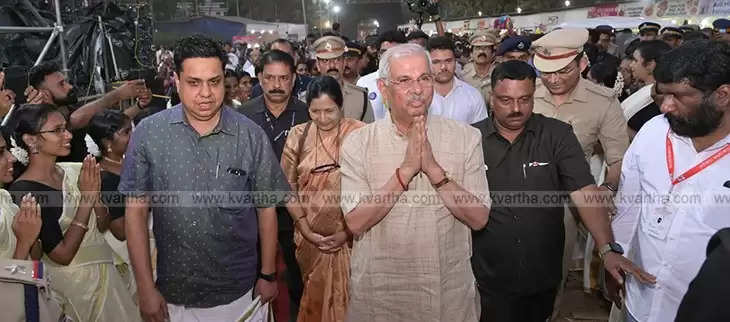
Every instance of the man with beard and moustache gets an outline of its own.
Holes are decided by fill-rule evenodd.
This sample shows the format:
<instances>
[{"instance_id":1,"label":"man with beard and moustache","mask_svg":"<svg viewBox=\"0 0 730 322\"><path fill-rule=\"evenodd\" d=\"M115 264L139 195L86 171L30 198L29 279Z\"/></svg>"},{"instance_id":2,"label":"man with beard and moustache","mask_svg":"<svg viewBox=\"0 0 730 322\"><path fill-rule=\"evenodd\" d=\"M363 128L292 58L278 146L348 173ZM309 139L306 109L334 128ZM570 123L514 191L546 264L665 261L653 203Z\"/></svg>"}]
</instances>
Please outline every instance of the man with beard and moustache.
<instances>
[{"instance_id":1,"label":"man with beard and moustache","mask_svg":"<svg viewBox=\"0 0 730 322\"><path fill-rule=\"evenodd\" d=\"M484 100L481 94L477 89L465 82L455 77L456 60L455 53L455 48L453 42L450 38L443 36L437 36L431 38L428 43L427 48L430 54L431 64L431 69L435 76L433 101L428 113L434 115L439 115L446 118L466 123L467 124L472 124L487 118L487 108Z\"/></svg>"},{"instance_id":2,"label":"man with beard and moustache","mask_svg":"<svg viewBox=\"0 0 730 322\"><path fill-rule=\"evenodd\" d=\"M482 146L490 190L493 194L531 191L539 196L559 192L561 197L554 203L529 207L508 201L519 198L493 198L489 224L485 229L473 232L473 252L472 261L481 299L481 321L510 322L543 322L550 316L562 276L563 234L563 198L567 196L577 204L579 213L598 245L611 245L613 241L606 208L599 204L589 204L585 200L597 200L601 197L573 130L568 124L533 112L536 77L534 69L525 62L515 60L498 64L492 73L491 117L473 125L482 132ZM613 278L620 279L622 271L637 274L647 282L652 278L617 253L608 251L601 253L604 265Z\"/></svg>"},{"instance_id":3,"label":"man with beard and moustache","mask_svg":"<svg viewBox=\"0 0 730 322\"><path fill-rule=\"evenodd\" d=\"M84 129L88 124L93 116L107 108L116 108L121 101L137 98L147 92L144 81L140 79L125 82L119 87L107 93L100 98L77 108L78 99L76 90L69 82L56 64L51 62L45 62L31 68L28 79L29 86L25 91L26 102L34 104L43 103L55 105L68 120L69 128L73 136L71 143L71 153L65 157L58 158L57 162L82 162L88 153L85 140L86 133ZM125 109L123 113L132 119L144 109L138 102L132 106Z\"/></svg>"},{"instance_id":4,"label":"man with beard and moustache","mask_svg":"<svg viewBox=\"0 0 730 322\"><path fill-rule=\"evenodd\" d=\"M542 85L536 89L534 97L534 112L558 119L571 125L577 137L585 156L589 163L598 148L602 151L602 156L609 168L599 189L606 193L615 193L619 180L621 161L629 143L626 121L619 103L612 90L601 86L581 77L581 73L588 65L587 57L583 49L589 35L586 29L568 28L553 31L534 42L532 46L535 52L534 65L539 72ZM565 249L562 278L566 279L577 239L578 228L575 213L566 208L565 217ZM597 182L600 175L603 162L596 162L597 166L592 171ZM558 292L558 303L562 293Z\"/></svg>"},{"instance_id":5,"label":"man with beard and moustache","mask_svg":"<svg viewBox=\"0 0 730 322\"><path fill-rule=\"evenodd\" d=\"M654 74L657 92L663 99L660 108L663 115L658 115L644 125L635 138L626 154L622 167L621 184L617 200L625 201L617 204L617 215L613 222L613 229L618 243L622 245L631 260L640 264L641 268L657 277L655 288L639 284L631 277L627 279L625 286L627 321L653 322L658 321L674 321L682 298L706 257L705 250L712 235L722 228L730 226L727 199L730 195L728 176L730 172L730 66L730 45L717 41L692 41L658 58Z\"/></svg>"},{"instance_id":6,"label":"man with beard and moustache","mask_svg":"<svg viewBox=\"0 0 730 322\"><path fill-rule=\"evenodd\" d=\"M484 228L488 219L490 199L482 155L481 141L477 130L463 123L428 114L433 92L433 77L427 52L417 44L402 44L389 49L381 58L377 85L391 107L390 116L353 131L344 139L341 149L341 189L344 195L340 202L347 226L354 236L352 253L347 321L476 321L478 316L476 305L476 288L470 263L471 251L471 230Z\"/></svg>"},{"instance_id":7,"label":"man with beard and moustache","mask_svg":"<svg viewBox=\"0 0 730 322\"><path fill-rule=\"evenodd\" d=\"M388 114L388 108L383 100L383 98L377 85L378 71L376 71L361 77L357 82L357 86L367 89L368 93L368 98L373 109L375 120L385 119ZM390 30L384 32L378 37L376 45L377 53L378 57L381 57L388 49L407 42L406 38L400 30Z\"/></svg>"},{"instance_id":8,"label":"man with beard and moustache","mask_svg":"<svg viewBox=\"0 0 730 322\"><path fill-rule=\"evenodd\" d=\"M489 95L491 90L490 77L494 62L494 47L497 42L496 36L490 31L480 31L471 36L469 41L472 47L472 62L464 66L461 78L470 85L478 89L481 93L485 102L490 102Z\"/></svg>"},{"instance_id":9,"label":"man with beard and moustache","mask_svg":"<svg viewBox=\"0 0 730 322\"><path fill-rule=\"evenodd\" d=\"M356 85L360 77L362 69L368 64L368 57L365 52L365 48L355 42L350 41L346 43L346 50L344 54L345 62L343 73L343 80L348 83Z\"/></svg>"},{"instance_id":10,"label":"man with beard and moustache","mask_svg":"<svg viewBox=\"0 0 730 322\"><path fill-rule=\"evenodd\" d=\"M261 59L262 69L260 83L264 91L263 95L252 99L243 104L238 110L262 128L270 140L275 155L280 161L289 132L295 125L304 123L310 120L308 109L305 103L296 98L292 92L296 75L294 60L288 53L278 50L272 50L265 53ZM278 239L286 266L286 274L290 305L289 312L292 321L296 320L303 289L301 274L295 255L294 232L293 222L285 207L277 207L278 228Z\"/></svg>"},{"instance_id":11,"label":"man with beard and moustache","mask_svg":"<svg viewBox=\"0 0 730 322\"><path fill-rule=\"evenodd\" d=\"M312 44L313 46L317 60L317 68L325 75L333 77L340 83L343 96L343 104L342 109L344 117L359 120L369 124L374 121L373 111L367 96L367 90L344 81L343 78L343 71L345 68L345 59L343 55L346 49L345 42L342 38L335 36L326 36L320 38Z\"/></svg>"}]
</instances>

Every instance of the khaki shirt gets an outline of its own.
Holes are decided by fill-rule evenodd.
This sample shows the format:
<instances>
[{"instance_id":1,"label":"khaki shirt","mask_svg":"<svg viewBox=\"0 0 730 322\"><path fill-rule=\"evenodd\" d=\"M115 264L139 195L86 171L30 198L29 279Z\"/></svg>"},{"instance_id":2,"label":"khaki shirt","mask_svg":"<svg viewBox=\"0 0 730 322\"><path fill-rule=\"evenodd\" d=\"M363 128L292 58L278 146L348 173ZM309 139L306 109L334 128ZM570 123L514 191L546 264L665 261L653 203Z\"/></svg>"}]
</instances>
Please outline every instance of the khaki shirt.
<instances>
[{"instance_id":1,"label":"khaki shirt","mask_svg":"<svg viewBox=\"0 0 730 322\"><path fill-rule=\"evenodd\" d=\"M343 95L343 107L344 117L362 121L366 123L372 123L374 120L374 115L373 110L367 95L368 95L367 90L352 84L345 82L342 87Z\"/></svg>"},{"instance_id":2,"label":"khaki shirt","mask_svg":"<svg viewBox=\"0 0 730 322\"><path fill-rule=\"evenodd\" d=\"M470 85L478 89L482 95L485 100L486 105L490 105L489 99L491 92L491 74L495 65L493 63L488 73L484 78L478 76L473 62L465 65L461 75L461 79Z\"/></svg>"},{"instance_id":3,"label":"khaki shirt","mask_svg":"<svg viewBox=\"0 0 730 322\"><path fill-rule=\"evenodd\" d=\"M551 94L546 86L536 87L533 112L538 113L564 121L572 126L585 155L587 160L592 156L596 145L600 142L604 152L606 161L609 166L621 161L629 145L629 141L626 122L619 102L610 89L595 84L582 78L568 100L562 106L554 106Z\"/></svg>"},{"instance_id":4,"label":"khaki shirt","mask_svg":"<svg viewBox=\"0 0 730 322\"><path fill-rule=\"evenodd\" d=\"M453 321L478 321L476 303L477 295L471 263L471 229L455 217L443 203L426 176L416 175L385 217L353 241L350 280L350 299L346 321L413 321L430 322ZM360 197L370 195L389 181L403 160L408 143L407 138L398 134L390 117L367 125L350 133L344 140L341 150L341 206L346 217L358 205ZM490 207L489 191L485 172L480 133L477 129L465 124L430 114L427 119L427 134L436 160L452 180L481 200L485 206Z\"/></svg>"}]
</instances>

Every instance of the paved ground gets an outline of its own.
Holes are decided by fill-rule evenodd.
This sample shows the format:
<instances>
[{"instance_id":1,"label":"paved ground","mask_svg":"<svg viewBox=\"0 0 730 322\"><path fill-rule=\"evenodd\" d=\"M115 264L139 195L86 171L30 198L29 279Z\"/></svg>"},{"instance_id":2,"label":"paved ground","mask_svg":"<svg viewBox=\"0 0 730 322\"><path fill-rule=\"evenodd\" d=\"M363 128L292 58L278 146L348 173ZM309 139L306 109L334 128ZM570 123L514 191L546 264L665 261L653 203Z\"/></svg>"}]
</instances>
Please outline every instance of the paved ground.
<instances>
[{"instance_id":1,"label":"paved ground","mask_svg":"<svg viewBox=\"0 0 730 322\"><path fill-rule=\"evenodd\" d=\"M600 294L588 294L583 291L582 284L582 271L574 271L569 273L565 297L562 301L556 322L571 322L575 321L588 322L603 322L608 321L608 317L610 309L610 303L604 300Z\"/></svg>"},{"instance_id":2,"label":"paved ground","mask_svg":"<svg viewBox=\"0 0 730 322\"><path fill-rule=\"evenodd\" d=\"M557 317L553 322L607 322L611 305L598 294L588 294L583 291L582 284L582 271L573 271L569 273L565 297L561 304ZM279 296L274 304L276 321L288 321L288 301L284 270L285 268L282 257L277 253L277 267L279 283Z\"/></svg>"}]
</instances>

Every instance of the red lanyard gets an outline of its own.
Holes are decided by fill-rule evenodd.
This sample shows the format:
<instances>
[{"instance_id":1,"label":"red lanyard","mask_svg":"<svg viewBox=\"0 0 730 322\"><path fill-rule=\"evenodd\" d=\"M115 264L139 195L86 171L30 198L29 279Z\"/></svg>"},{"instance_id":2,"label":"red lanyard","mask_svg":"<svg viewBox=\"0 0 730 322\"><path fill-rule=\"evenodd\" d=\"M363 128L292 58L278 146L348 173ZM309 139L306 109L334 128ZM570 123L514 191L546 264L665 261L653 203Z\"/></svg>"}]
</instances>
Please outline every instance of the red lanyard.
<instances>
[{"instance_id":1,"label":"red lanyard","mask_svg":"<svg viewBox=\"0 0 730 322\"><path fill-rule=\"evenodd\" d=\"M669 136L669 130L666 137L666 156L667 166L672 184L673 186L691 177L700 172L722 158L730 152L730 143L725 145L723 148L687 171L675 178L674 175L674 159L673 146Z\"/></svg>"}]
</instances>

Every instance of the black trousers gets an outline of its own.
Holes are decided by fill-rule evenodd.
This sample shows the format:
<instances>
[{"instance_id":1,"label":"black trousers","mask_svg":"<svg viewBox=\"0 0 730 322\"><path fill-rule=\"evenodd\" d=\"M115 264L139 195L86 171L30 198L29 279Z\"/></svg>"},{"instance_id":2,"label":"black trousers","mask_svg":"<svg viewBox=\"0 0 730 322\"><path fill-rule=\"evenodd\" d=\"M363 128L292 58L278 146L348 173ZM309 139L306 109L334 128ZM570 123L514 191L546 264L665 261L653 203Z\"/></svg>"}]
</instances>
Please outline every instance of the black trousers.
<instances>
[{"instance_id":1,"label":"black trousers","mask_svg":"<svg viewBox=\"0 0 730 322\"><path fill-rule=\"evenodd\" d=\"M545 322L551 317L557 289L552 289L538 293L532 294L512 294L496 293L485 290L480 287L479 290L481 301L481 313L480 322Z\"/></svg>"},{"instance_id":2,"label":"black trousers","mask_svg":"<svg viewBox=\"0 0 730 322\"><path fill-rule=\"evenodd\" d=\"M296 260L295 253L295 244L293 240L294 236L293 230L284 229L286 230L280 230L278 234L278 239L284 261L286 265L286 278L290 304L289 308L290 312L290 321L295 322L297 318L298 313L303 290L303 284L300 269Z\"/></svg>"}]
</instances>

